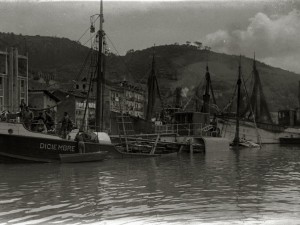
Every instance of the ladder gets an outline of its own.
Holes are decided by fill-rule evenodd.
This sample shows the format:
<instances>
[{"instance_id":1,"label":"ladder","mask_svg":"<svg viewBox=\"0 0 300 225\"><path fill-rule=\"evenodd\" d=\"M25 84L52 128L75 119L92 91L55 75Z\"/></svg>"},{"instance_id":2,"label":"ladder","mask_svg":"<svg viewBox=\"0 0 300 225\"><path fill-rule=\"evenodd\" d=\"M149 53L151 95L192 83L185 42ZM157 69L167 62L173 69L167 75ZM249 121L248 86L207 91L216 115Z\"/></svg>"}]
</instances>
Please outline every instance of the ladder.
<instances>
[{"instance_id":1,"label":"ladder","mask_svg":"<svg viewBox=\"0 0 300 225\"><path fill-rule=\"evenodd\" d=\"M126 150L128 153L131 149L132 151L132 145L129 145L133 142L127 137L130 136L134 138L134 139L136 143L136 137L133 125L131 119L132 118L128 115L124 115L123 112L122 107L121 100L119 101L120 111L120 116L117 116L116 118L119 134L119 138L122 146L126 145Z\"/></svg>"}]
</instances>

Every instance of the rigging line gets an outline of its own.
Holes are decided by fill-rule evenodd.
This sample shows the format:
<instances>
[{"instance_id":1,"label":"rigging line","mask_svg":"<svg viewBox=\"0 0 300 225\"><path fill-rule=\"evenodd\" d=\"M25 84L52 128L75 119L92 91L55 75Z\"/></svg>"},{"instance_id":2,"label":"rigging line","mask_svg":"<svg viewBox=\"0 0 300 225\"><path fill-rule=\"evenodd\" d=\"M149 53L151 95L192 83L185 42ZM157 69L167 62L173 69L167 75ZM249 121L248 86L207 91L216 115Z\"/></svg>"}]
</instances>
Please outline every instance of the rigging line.
<instances>
[{"instance_id":1,"label":"rigging line","mask_svg":"<svg viewBox=\"0 0 300 225\"><path fill-rule=\"evenodd\" d=\"M84 35L85 35L90 28L90 26L78 40L77 42L79 42Z\"/></svg>"},{"instance_id":2,"label":"rigging line","mask_svg":"<svg viewBox=\"0 0 300 225\"><path fill-rule=\"evenodd\" d=\"M84 33L78 40L78 43L81 39L87 32L90 28L89 26L88 28ZM98 14L98 16L94 22L96 22L98 20L99 16Z\"/></svg>"},{"instance_id":3,"label":"rigging line","mask_svg":"<svg viewBox=\"0 0 300 225\"><path fill-rule=\"evenodd\" d=\"M14 47L20 44L21 44L25 39L26 41L25 36L22 40L10 46L13 47Z\"/></svg>"},{"instance_id":4,"label":"rigging line","mask_svg":"<svg viewBox=\"0 0 300 225\"><path fill-rule=\"evenodd\" d=\"M93 38L96 36L96 33L86 41L83 45L84 46Z\"/></svg>"},{"instance_id":5,"label":"rigging line","mask_svg":"<svg viewBox=\"0 0 300 225\"><path fill-rule=\"evenodd\" d=\"M137 82L139 85L141 89L142 87L135 77L134 75L133 77L133 75L129 68L122 57L120 55L116 48L106 33L106 36L116 51L120 57L126 67L133 78L134 78L135 82Z\"/></svg>"},{"instance_id":6,"label":"rigging line","mask_svg":"<svg viewBox=\"0 0 300 225\"><path fill-rule=\"evenodd\" d=\"M11 44L5 41L1 38L0 37L0 41L1 41L7 45L9 45Z\"/></svg>"},{"instance_id":7,"label":"rigging line","mask_svg":"<svg viewBox=\"0 0 300 225\"><path fill-rule=\"evenodd\" d=\"M260 134L259 134L255 118L255 115L252 108L251 104L249 104L251 112L253 116L253 120L255 128L255 130L257 134L257 138L259 142L261 148L262 145L262 142ZM247 99L250 103L250 100L245 84L246 83L243 83L246 94L247 98ZM244 82L244 79L242 75L243 82Z\"/></svg>"},{"instance_id":8,"label":"rigging line","mask_svg":"<svg viewBox=\"0 0 300 225\"><path fill-rule=\"evenodd\" d=\"M86 65L87 62L90 56L93 51L93 49L91 48L87 55L83 64L81 67L81 68L77 76L76 77L75 81L77 82L79 80L79 76L80 77L85 65Z\"/></svg>"},{"instance_id":9,"label":"rigging line","mask_svg":"<svg viewBox=\"0 0 300 225\"><path fill-rule=\"evenodd\" d=\"M145 76L141 78L140 81L140 82L152 71L150 70L144 75ZM131 91L135 89L137 85L134 85L133 87L128 90Z\"/></svg>"}]
</instances>

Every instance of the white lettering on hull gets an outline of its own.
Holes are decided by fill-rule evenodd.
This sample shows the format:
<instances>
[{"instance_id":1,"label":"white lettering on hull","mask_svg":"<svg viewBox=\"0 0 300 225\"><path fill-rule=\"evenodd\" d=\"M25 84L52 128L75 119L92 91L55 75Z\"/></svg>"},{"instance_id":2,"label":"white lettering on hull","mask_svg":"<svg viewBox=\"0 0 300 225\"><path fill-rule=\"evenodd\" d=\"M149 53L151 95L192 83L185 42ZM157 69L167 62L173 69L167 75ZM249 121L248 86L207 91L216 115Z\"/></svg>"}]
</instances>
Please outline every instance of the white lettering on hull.
<instances>
[{"instance_id":1,"label":"white lettering on hull","mask_svg":"<svg viewBox=\"0 0 300 225\"><path fill-rule=\"evenodd\" d=\"M50 144L44 143L40 143L40 149L55 150L61 151L65 151L74 152L75 150L75 146L66 145Z\"/></svg>"}]
</instances>

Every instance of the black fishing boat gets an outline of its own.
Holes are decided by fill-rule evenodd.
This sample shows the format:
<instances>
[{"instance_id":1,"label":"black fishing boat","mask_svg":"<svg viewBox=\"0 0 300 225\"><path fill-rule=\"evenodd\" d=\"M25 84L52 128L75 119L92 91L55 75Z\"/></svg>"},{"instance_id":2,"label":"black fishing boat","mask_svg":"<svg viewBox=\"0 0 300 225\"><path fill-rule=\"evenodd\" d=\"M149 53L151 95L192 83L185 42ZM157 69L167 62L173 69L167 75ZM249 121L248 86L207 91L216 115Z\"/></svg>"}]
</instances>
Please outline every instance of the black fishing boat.
<instances>
[{"instance_id":1,"label":"black fishing boat","mask_svg":"<svg viewBox=\"0 0 300 225\"><path fill-rule=\"evenodd\" d=\"M100 28L97 36L99 45L97 53L97 62L96 79L97 87L95 125L95 130L93 133L98 138L93 142L85 142L85 153L80 153L78 145L74 138L75 134L80 131L73 131L73 135L70 135L70 139L66 140L57 135L52 134L35 132L27 129L21 121L20 123L19 104L22 98L28 104L28 62L26 67L27 73L23 74L18 74L18 60L23 59L28 60L28 56L18 56L16 49L11 48L9 53L0 52L5 55L6 64L10 65L5 74L0 74L1 81L0 92L7 94L4 100L4 104L0 105L3 111L10 112L0 120L0 162L5 163L44 163L61 162L61 158L67 157L73 154L79 161L82 154L82 162L86 156L94 153L103 152L107 152L107 158L123 158L146 157L154 157L162 155L155 153L156 147L155 145L151 151L145 153L137 151L133 151L127 148L118 148L111 142L110 138L106 133L102 131L103 127L103 100L102 98L104 85L103 84L104 76L102 47L104 34L102 26L103 20L103 4L101 0L100 5Z\"/></svg>"}]
</instances>

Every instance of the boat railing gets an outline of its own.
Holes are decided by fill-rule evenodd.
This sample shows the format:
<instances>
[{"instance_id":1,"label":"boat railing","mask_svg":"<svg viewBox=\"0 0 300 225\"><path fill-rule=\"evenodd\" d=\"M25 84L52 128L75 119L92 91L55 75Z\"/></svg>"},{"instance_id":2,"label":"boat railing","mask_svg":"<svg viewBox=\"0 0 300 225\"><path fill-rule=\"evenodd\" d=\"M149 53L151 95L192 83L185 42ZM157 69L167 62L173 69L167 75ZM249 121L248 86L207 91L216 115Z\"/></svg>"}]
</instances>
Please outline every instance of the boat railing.
<instances>
[{"instance_id":1,"label":"boat railing","mask_svg":"<svg viewBox=\"0 0 300 225\"><path fill-rule=\"evenodd\" d=\"M196 135L205 136L218 136L218 131L216 126L203 124L201 123L190 123L186 124L171 124L159 125L155 125L155 133L159 134L166 133L176 133L183 136L183 135L190 136Z\"/></svg>"}]
</instances>

